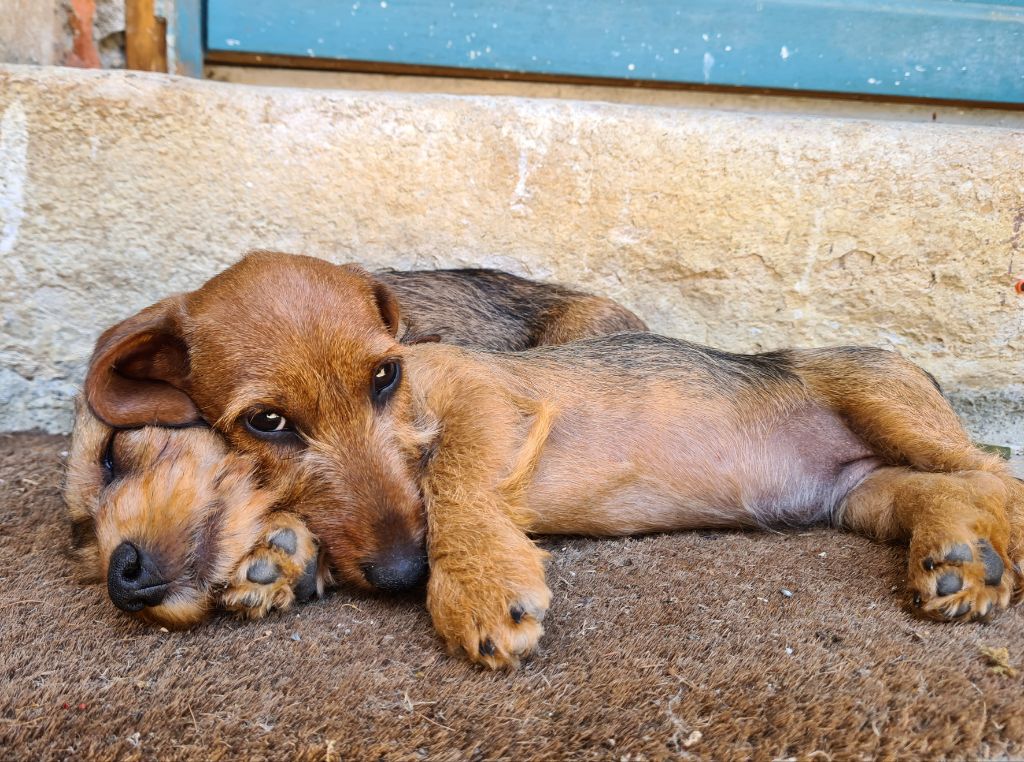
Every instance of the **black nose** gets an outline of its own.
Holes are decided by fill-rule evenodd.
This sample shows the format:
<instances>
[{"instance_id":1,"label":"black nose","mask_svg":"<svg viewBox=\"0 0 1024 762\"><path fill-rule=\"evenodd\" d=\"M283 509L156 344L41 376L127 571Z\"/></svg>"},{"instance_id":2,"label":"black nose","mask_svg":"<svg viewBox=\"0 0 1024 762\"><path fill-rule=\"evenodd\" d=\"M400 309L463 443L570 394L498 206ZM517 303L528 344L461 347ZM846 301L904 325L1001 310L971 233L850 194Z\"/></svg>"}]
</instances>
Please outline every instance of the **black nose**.
<instances>
[{"instance_id":1,"label":"black nose","mask_svg":"<svg viewBox=\"0 0 1024 762\"><path fill-rule=\"evenodd\" d=\"M411 589L419 585L426 579L429 569L427 559L422 547L393 548L381 554L375 559L362 565L364 575L369 583L380 590L388 592L397 592Z\"/></svg>"},{"instance_id":2,"label":"black nose","mask_svg":"<svg viewBox=\"0 0 1024 762\"><path fill-rule=\"evenodd\" d=\"M128 612L136 612L148 607L159 605L163 601L170 584L163 579L152 557L148 555L132 543L126 541L121 543L112 553L109 562L107 583L109 597L118 608Z\"/></svg>"}]
</instances>

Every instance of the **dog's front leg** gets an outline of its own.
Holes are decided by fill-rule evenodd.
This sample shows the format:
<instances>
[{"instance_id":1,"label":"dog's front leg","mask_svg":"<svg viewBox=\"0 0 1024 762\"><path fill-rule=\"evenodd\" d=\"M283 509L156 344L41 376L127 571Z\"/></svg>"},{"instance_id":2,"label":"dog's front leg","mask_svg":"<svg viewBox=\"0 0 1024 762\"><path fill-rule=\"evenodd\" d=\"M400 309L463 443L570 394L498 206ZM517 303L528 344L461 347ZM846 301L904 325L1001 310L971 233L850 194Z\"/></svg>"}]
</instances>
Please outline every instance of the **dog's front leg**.
<instances>
[{"instance_id":1,"label":"dog's front leg","mask_svg":"<svg viewBox=\"0 0 1024 762\"><path fill-rule=\"evenodd\" d=\"M463 651L471 660L493 668L516 667L520 658L534 650L543 632L542 622L552 596L545 582L545 553L525 534L531 518L522 511L518 498L539 449L535 440L545 437L549 418L533 416L524 448L515 449L523 443L520 411L503 407L490 416L475 417L466 427L450 417L423 484L426 503L430 573L427 604L435 626L452 651Z\"/></svg>"},{"instance_id":2,"label":"dog's front leg","mask_svg":"<svg viewBox=\"0 0 1024 762\"><path fill-rule=\"evenodd\" d=\"M517 666L520 658L534 650L543 632L542 621L552 597L545 581L544 561L546 554L492 505L468 495L465 502L432 501L428 508L429 551L431 566L427 604L435 627L453 652L463 651L471 660L493 668Z\"/></svg>"}]
</instances>

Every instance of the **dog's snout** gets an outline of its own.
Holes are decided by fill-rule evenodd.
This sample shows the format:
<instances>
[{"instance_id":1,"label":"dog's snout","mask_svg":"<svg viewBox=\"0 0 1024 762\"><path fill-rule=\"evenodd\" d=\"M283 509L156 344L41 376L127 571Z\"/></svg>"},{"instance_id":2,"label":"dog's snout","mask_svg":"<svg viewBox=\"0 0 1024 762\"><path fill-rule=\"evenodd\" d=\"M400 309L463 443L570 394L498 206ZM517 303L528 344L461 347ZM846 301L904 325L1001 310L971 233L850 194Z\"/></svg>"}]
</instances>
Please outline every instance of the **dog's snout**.
<instances>
[{"instance_id":1,"label":"dog's snout","mask_svg":"<svg viewBox=\"0 0 1024 762\"><path fill-rule=\"evenodd\" d=\"M145 608L159 605L163 600L170 585L161 575L152 556L130 542L125 541L116 547L110 557L107 579L108 593L111 600L118 608L128 612L136 612Z\"/></svg>"},{"instance_id":2,"label":"dog's snout","mask_svg":"<svg viewBox=\"0 0 1024 762\"><path fill-rule=\"evenodd\" d=\"M426 556L423 549L418 546L400 549L390 549L372 561L362 564L363 573L369 583L380 590L388 592L398 592L411 589L419 585L426 579L429 568Z\"/></svg>"}]
</instances>

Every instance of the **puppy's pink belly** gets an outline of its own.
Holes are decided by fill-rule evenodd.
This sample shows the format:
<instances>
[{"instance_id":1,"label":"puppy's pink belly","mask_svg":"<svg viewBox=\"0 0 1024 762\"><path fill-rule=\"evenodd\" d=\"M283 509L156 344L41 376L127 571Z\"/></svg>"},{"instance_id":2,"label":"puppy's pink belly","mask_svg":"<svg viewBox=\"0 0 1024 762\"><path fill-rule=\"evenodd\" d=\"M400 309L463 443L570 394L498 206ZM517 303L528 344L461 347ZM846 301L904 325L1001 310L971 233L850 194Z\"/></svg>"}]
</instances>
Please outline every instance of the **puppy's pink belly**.
<instances>
[{"instance_id":1,"label":"puppy's pink belly","mask_svg":"<svg viewBox=\"0 0 1024 762\"><path fill-rule=\"evenodd\" d=\"M876 458L866 458L842 467L837 475L821 474L780 475L781 478L765 478L764 474L723 474L720 480L702 482L697 478L684 484L674 483L643 480L599 494L580 489L542 505L539 499L534 505L541 517L532 530L541 533L614 535L711 527L738 527L804 526L828 521L849 491L881 463Z\"/></svg>"},{"instance_id":2,"label":"puppy's pink belly","mask_svg":"<svg viewBox=\"0 0 1024 762\"><path fill-rule=\"evenodd\" d=\"M571 442L554 439L544 457L528 499L538 518L532 530L542 533L625 534L706 527L801 526L828 521L850 491L881 464L832 412L813 407L793 411L776 421L693 430L681 425L651 437L651 428L643 429L644 436L633 440L627 430L619 430L616 447L590 447L592 458L585 469L578 466L579 450L573 451Z\"/></svg>"}]
</instances>

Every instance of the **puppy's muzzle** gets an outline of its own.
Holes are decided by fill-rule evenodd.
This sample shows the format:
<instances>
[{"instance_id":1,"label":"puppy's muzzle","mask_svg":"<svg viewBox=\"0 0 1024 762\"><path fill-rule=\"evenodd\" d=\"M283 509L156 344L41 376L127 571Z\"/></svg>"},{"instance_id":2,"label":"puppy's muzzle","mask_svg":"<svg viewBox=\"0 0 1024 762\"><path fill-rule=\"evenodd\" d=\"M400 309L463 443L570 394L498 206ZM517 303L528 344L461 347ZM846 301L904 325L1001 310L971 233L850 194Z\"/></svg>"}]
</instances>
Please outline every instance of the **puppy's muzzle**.
<instances>
[{"instance_id":1,"label":"puppy's muzzle","mask_svg":"<svg viewBox=\"0 0 1024 762\"><path fill-rule=\"evenodd\" d=\"M169 582L163 578L152 556L126 540L116 547L111 555L108 570L107 581L108 593L111 600L118 608L131 613L140 611L145 608L159 605L163 600L170 586Z\"/></svg>"},{"instance_id":2,"label":"puppy's muzzle","mask_svg":"<svg viewBox=\"0 0 1024 762\"><path fill-rule=\"evenodd\" d=\"M389 548L379 554L372 560L361 565L364 576L372 586L386 592L398 592L415 588L424 582L428 575L429 568L424 548L418 545Z\"/></svg>"}]
</instances>

